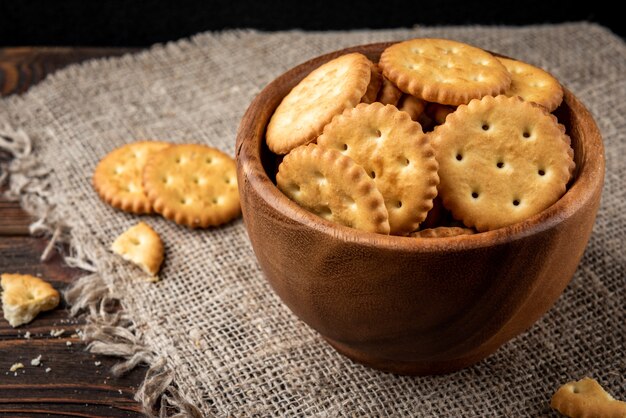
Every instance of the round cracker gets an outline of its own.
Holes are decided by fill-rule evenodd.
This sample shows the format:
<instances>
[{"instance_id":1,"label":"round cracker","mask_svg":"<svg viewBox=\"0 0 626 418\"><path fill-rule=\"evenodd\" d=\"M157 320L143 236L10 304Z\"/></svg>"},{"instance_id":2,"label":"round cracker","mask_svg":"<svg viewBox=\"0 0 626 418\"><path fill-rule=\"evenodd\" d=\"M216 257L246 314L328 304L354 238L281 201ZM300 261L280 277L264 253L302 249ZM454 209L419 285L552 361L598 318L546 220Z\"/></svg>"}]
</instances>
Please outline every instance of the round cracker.
<instances>
[{"instance_id":1,"label":"round cracker","mask_svg":"<svg viewBox=\"0 0 626 418\"><path fill-rule=\"evenodd\" d=\"M310 144L295 149L288 154L281 163L276 178L278 188L287 196L309 211L327 220L365 231L389 235L389 220L383 197L373 181L361 166L357 164L350 158L337 151L314 144Z\"/></svg>"},{"instance_id":2,"label":"round cracker","mask_svg":"<svg viewBox=\"0 0 626 418\"><path fill-rule=\"evenodd\" d=\"M203 228L220 225L237 217L241 212L237 182L235 161L229 155L209 146L197 144L174 145L169 148L153 154L146 163L143 174L143 183L146 193L156 212L179 224L194 228Z\"/></svg>"},{"instance_id":3,"label":"round cracker","mask_svg":"<svg viewBox=\"0 0 626 418\"><path fill-rule=\"evenodd\" d=\"M141 214L147 214L152 213L152 206L144 191L142 183L142 172L145 164L151 154L162 150L170 146L168 142L158 141L140 141L124 145L115 149L105 156L97 165L92 178L93 186L102 200L114 207L130 213Z\"/></svg>"},{"instance_id":4,"label":"round cracker","mask_svg":"<svg viewBox=\"0 0 626 418\"><path fill-rule=\"evenodd\" d=\"M496 57L507 69L511 75L511 84L507 90L502 94L509 96L518 96L527 101L533 102L545 107L548 112L552 112L561 104L563 97L563 90L561 85L557 79L542 69L524 62L512 59Z\"/></svg>"},{"instance_id":5,"label":"round cracker","mask_svg":"<svg viewBox=\"0 0 626 418\"><path fill-rule=\"evenodd\" d=\"M273 114L268 124L266 135L266 141L270 150L277 154L286 154L295 147L306 144L312 141L321 133L324 126L336 115L340 113L345 109L353 107L360 102L367 90L370 80L372 71L370 59L359 53L350 53L338 57L322 65L310 73L293 88L283 99Z\"/></svg>"},{"instance_id":6,"label":"round cracker","mask_svg":"<svg viewBox=\"0 0 626 418\"><path fill-rule=\"evenodd\" d=\"M404 92L425 100L431 102L453 105L465 104L475 98L480 98L486 95L497 95L510 86L511 76L504 66L491 54L483 50L465 43L445 39L425 38L417 38L391 45L383 51L379 63L384 75Z\"/></svg>"},{"instance_id":7,"label":"round cracker","mask_svg":"<svg viewBox=\"0 0 626 418\"><path fill-rule=\"evenodd\" d=\"M354 159L373 179L384 198L389 215L391 234L405 235L415 230L426 217L433 204L433 200L437 194L438 174L434 151L418 123L412 121L408 113L400 111L394 106L377 103L360 105L345 111L326 126L317 141L319 145L336 150Z\"/></svg>"},{"instance_id":8,"label":"round cracker","mask_svg":"<svg viewBox=\"0 0 626 418\"><path fill-rule=\"evenodd\" d=\"M456 219L462 220L465 225L481 231L491 230L518 222L542 211L554 203L563 195L574 168L573 154L569 137L553 115L548 113L542 108L519 98L501 95L496 97L488 96L461 106L430 134L439 164L440 185L439 192L445 207L450 210Z\"/></svg>"}]
</instances>

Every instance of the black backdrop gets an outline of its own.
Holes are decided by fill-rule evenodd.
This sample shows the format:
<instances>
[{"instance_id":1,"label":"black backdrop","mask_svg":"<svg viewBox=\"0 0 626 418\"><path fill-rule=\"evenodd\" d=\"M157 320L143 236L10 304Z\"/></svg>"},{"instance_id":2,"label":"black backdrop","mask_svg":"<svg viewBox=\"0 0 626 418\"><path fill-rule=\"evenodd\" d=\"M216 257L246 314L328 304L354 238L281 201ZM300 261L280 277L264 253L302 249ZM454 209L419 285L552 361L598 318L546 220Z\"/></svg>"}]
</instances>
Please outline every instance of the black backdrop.
<instances>
[{"instance_id":1,"label":"black backdrop","mask_svg":"<svg viewBox=\"0 0 626 418\"><path fill-rule=\"evenodd\" d=\"M306 1L218 0L212 1L190 0L156 1L110 0L0 0L0 46L43 45L120 46L144 46L188 36L201 31L229 28L255 28L263 30L273 30L299 28L308 30L410 27L416 25L466 24L495 24L518 25L538 23L552 23L584 20L602 24L623 38L626 36L626 21L615 5L623 3L619 0L512 0L484 0L480 1L462 0L435 0L321 1L310 0Z\"/></svg>"}]
</instances>

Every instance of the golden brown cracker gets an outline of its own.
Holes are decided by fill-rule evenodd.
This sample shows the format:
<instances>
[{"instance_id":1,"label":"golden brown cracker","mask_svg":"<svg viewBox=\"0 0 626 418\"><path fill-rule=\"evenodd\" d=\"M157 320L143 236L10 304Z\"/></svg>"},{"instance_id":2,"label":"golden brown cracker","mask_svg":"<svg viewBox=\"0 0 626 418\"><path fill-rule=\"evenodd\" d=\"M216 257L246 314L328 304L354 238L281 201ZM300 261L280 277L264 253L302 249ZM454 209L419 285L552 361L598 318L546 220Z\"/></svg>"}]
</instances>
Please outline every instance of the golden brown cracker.
<instances>
[{"instance_id":1,"label":"golden brown cracker","mask_svg":"<svg viewBox=\"0 0 626 418\"><path fill-rule=\"evenodd\" d=\"M615 399L603 389L601 385L594 379L586 377L578 381L569 382L563 385L556 391L551 400L551 407L567 417L574 418L626 418L626 402L620 401Z\"/></svg>"},{"instance_id":2,"label":"golden brown cracker","mask_svg":"<svg viewBox=\"0 0 626 418\"><path fill-rule=\"evenodd\" d=\"M428 103L425 108L426 114L438 125L443 124L448 115L454 111L455 107L447 105L436 103Z\"/></svg>"},{"instance_id":3,"label":"golden brown cracker","mask_svg":"<svg viewBox=\"0 0 626 418\"><path fill-rule=\"evenodd\" d=\"M424 38L416 38L391 45L383 51L379 63L384 75L402 91L430 102L454 105L464 104L475 98L480 98L486 95L496 95L508 88L511 82L511 76L504 66L492 54L468 44L446 39Z\"/></svg>"},{"instance_id":4,"label":"golden brown cracker","mask_svg":"<svg viewBox=\"0 0 626 418\"><path fill-rule=\"evenodd\" d=\"M403 93L387 78L381 75L381 86L378 94L377 101L383 104L389 104L397 106Z\"/></svg>"},{"instance_id":5,"label":"golden brown cracker","mask_svg":"<svg viewBox=\"0 0 626 418\"><path fill-rule=\"evenodd\" d=\"M371 103L375 101L378 95L382 82L382 76L379 69L377 65L370 61L371 74L370 81L365 94L361 100L362 103Z\"/></svg>"},{"instance_id":6,"label":"golden brown cracker","mask_svg":"<svg viewBox=\"0 0 626 418\"><path fill-rule=\"evenodd\" d=\"M31 322L40 312L54 309L60 303L60 297L59 293L51 284L40 278L31 275L13 274L2 274L0 277L0 285L2 289L2 306L5 319L9 322L12 327L16 327Z\"/></svg>"},{"instance_id":7,"label":"golden brown cracker","mask_svg":"<svg viewBox=\"0 0 626 418\"><path fill-rule=\"evenodd\" d=\"M507 69L511 75L511 84L507 90L502 94L509 96L518 96L527 101L534 102L545 107L549 113L553 111L561 104L563 97L563 90L561 85L558 80L546 71L540 68L519 60L497 57L497 58Z\"/></svg>"},{"instance_id":8,"label":"golden brown cracker","mask_svg":"<svg viewBox=\"0 0 626 418\"><path fill-rule=\"evenodd\" d=\"M209 146L197 144L172 145L173 146L160 152L154 153L147 162L143 174L143 184L147 195L156 212L179 224L194 228L203 228L220 225L238 217L241 213L237 182L235 161L229 155Z\"/></svg>"},{"instance_id":9,"label":"golden brown cracker","mask_svg":"<svg viewBox=\"0 0 626 418\"><path fill-rule=\"evenodd\" d=\"M425 218L437 193L436 187L438 183L437 166L433 150L419 124L411 120L408 114L391 105L385 105L377 102L372 104L359 104L356 108L346 110L325 127L317 142L321 146L336 150L354 159L373 179L384 198L389 216L391 234L405 235L415 230Z\"/></svg>"},{"instance_id":10,"label":"golden brown cracker","mask_svg":"<svg viewBox=\"0 0 626 418\"><path fill-rule=\"evenodd\" d=\"M375 183L367 174L363 168L352 159L336 150L313 144L293 149L282 161L276 179L278 188L287 196L304 208L327 220L365 231L389 235L390 230L387 210L382 196Z\"/></svg>"},{"instance_id":11,"label":"golden brown cracker","mask_svg":"<svg viewBox=\"0 0 626 418\"><path fill-rule=\"evenodd\" d=\"M135 264L151 276L156 277L164 257L164 249L162 241L159 235L150 226L143 222L140 222L129 228L117 237L111 245L111 250L125 259Z\"/></svg>"},{"instance_id":12,"label":"golden brown cracker","mask_svg":"<svg viewBox=\"0 0 626 418\"><path fill-rule=\"evenodd\" d=\"M311 142L321 133L324 126L336 115L341 113L344 109L353 107L360 102L367 90L372 72L370 59L359 53L350 53L338 57L322 65L310 73L293 88L283 99L273 114L268 124L266 134L266 141L270 150L277 154L285 154L295 147Z\"/></svg>"},{"instance_id":13,"label":"golden brown cracker","mask_svg":"<svg viewBox=\"0 0 626 418\"><path fill-rule=\"evenodd\" d=\"M542 211L554 203L563 195L574 168L573 151L563 126L558 123L555 117L539 107L516 97L496 96L487 96L480 100L476 99L465 105L460 106L448 116L445 123L436 127L430 135L439 165L440 186L439 192L445 207L451 211L455 218L462 220L464 224L482 231L494 229L518 222Z\"/></svg>"},{"instance_id":14,"label":"golden brown cracker","mask_svg":"<svg viewBox=\"0 0 626 418\"><path fill-rule=\"evenodd\" d=\"M424 111L425 107L425 103L423 100L410 95L404 94L399 103L398 108L401 111L407 112L413 121L419 121L420 117Z\"/></svg>"},{"instance_id":15,"label":"golden brown cracker","mask_svg":"<svg viewBox=\"0 0 626 418\"><path fill-rule=\"evenodd\" d=\"M127 144L115 149L100 160L93 174L92 180L94 188L102 200L114 207L130 213L147 214L152 212L152 207L143 189L142 182L142 170L150 154L170 146L168 142L158 141L138 141Z\"/></svg>"},{"instance_id":16,"label":"golden brown cracker","mask_svg":"<svg viewBox=\"0 0 626 418\"><path fill-rule=\"evenodd\" d=\"M475 233L474 229L459 227L445 227L441 227L429 228L420 230L412 233L408 236L414 237L425 238L442 238L458 236L463 235L471 235Z\"/></svg>"}]
</instances>

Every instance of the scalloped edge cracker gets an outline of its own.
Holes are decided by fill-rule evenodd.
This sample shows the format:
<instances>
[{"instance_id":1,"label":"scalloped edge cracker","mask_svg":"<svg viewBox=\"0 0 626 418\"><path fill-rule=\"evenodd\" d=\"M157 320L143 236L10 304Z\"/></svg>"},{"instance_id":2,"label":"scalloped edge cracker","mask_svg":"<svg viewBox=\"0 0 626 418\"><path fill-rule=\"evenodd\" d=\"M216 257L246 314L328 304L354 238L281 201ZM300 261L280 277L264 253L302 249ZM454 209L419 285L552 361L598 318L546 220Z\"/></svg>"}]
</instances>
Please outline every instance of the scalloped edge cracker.
<instances>
[{"instance_id":1,"label":"scalloped edge cracker","mask_svg":"<svg viewBox=\"0 0 626 418\"><path fill-rule=\"evenodd\" d=\"M276 178L278 188L289 198L311 212L327 220L360 230L388 235L390 230L388 215L383 197L373 181L367 174L364 169L351 158L335 150L314 144L295 148L286 156L280 165Z\"/></svg>"},{"instance_id":2,"label":"scalloped edge cracker","mask_svg":"<svg viewBox=\"0 0 626 418\"><path fill-rule=\"evenodd\" d=\"M402 91L430 102L454 105L467 104L470 100L489 95L496 95L504 92L511 82L511 75L504 66L490 53L477 47L461 42L447 39L427 38L416 38L396 43L386 48L381 55L379 63L384 75Z\"/></svg>"},{"instance_id":3,"label":"scalloped edge cracker","mask_svg":"<svg viewBox=\"0 0 626 418\"><path fill-rule=\"evenodd\" d=\"M138 214L152 214L152 206L144 191L142 184L142 170L151 153L159 151L170 146L168 142L158 141L149 141L145 140L126 144L114 149L101 159L95 168L92 178L92 185L102 200L111 206L126 212Z\"/></svg>"},{"instance_id":4,"label":"scalloped edge cracker","mask_svg":"<svg viewBox=\"0 0 626 418\"><path fill-rule=\"evenodd\" d=\"M429 134L439 163L439 192L445 207L468 227L474 227L479 231L491 230L525 220L549 207L561 198L574 169L573 151L563 125L559 124L555 116L547 112L542 108L519 98L501 95L496 97L487 96L458 107L456 111L447 116L445 123L438 126Z\"/></svg>"},{"instance_id":5,"label":"scalloped edge cracker","mask_svg":"<svg viewBox=\"0 0 626 418\"><path fill-rule=\"evenodd\" d=\"M276 154L285 154L298 146L307 144L314 140L322 131L324 126L335 116L347 108L353 107L359 103L365 94L370 83L372 72L371 61L364 55L360 53L348 53L340 56L325 63L305 76L282 100L272 115L266 130L266 142L269 149Z\"/></svg>"},{"instance_id":6,"label":"scalloped edge cracker","mask_svg":"<svg viewBox=\"0 0 626 418\"><path fill-rule=\"evenodd\" d=\"M152 155L146 164L143 174L143 186L155 212L179 224L192 228L204 228L221 225L238 217L241 213L240 200L237 183L236 166L234 159L228 155L212 147L199 144L179 144Z\"/></svg>"},{"instance_id":7,"label":"scalloped edge cracker","mask_svg":"<svg viewBox=\"0 0 626 418\"><path fill-rule=\"evenodd\" d=\"M383 196L389 215L390 230L392 235L405 235L415 230L426 217L433 204L433 200L436 196L439 179L437 172L438 165L432 148L427 137L418 123L412 121L408 113L400 111L394 106L377 103L370 104L360 104L353 109L346 110L325 127L317 142L321 146L333 149L355 160L373 180Z\"/></svg>"}]
</instances>

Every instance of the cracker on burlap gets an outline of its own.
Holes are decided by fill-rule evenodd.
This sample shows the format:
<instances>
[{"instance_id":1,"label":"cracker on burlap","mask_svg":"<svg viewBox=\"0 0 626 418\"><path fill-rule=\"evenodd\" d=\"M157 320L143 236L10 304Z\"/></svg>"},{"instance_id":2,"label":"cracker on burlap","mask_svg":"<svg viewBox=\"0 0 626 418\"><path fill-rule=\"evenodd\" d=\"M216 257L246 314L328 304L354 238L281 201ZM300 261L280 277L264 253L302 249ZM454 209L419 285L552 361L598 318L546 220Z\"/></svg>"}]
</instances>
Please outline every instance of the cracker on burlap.
<instances>
[{"instance_id":1,"label":"cracker on burlap","mask_svg":"<svg viewBox=\"0 0 626 418\"><path fill-rule=\"evenodd\" d=\"M209 146L197 144L183 144L172 146L152 155L146 163L143 173L143 187L155 211L168 219L192 228L204 228L225 223L239 216L241 212L237 182L235 161L229 155Z\"/></svg>"},{"instance_id":2,"label":"cracker on burlap","mask_svg":"<svg viewBox=\"0 0 626 418\"><path fill-rule=\"evenodd\" d=\"M365 94L360 101L363 103L371 103L376 101L378 94L382 84L382 75L378 66L378 65L370 61L370 66L371 72L370 81L366 90Z\"/></svg>"},{"instance_id":3,"label":"cracker on burlap","mask_svg":"<svg viewBox=\"0 0 626 418\"><path fill-rule=\"evenodd\" d=\"M598 382L592 378L586 377L578 381L569 382L561 386L555 393L552 398L550 403L551 407L567 417L574 418L626 418L626 402L614 399L610 394L606 392Z\"/></svg>"},{"instance_id":4,"label":"cracker on burlap","mask_svg":"<svg viewBox=\"0 0 626 418\"><path fill-rule=\"evenodd\" d=\"M438 176L437 167L433 149L418 123L412 121L408 114L400 111L395 106L376 103L370 104L360 104L352 109L348 109L334 119L324 129L317 141L319 145L336 150L354 159L374 181L383 196L389 215L391 234L405 235L415 230L425 218L437 193Z\"/></svg>"},{"instance_id":5,"label":"cracker on burlap","mask_svg":"<svg viewBox=\"0 0 626 418\"><path fill-rule=\"evenodd\" d=\"M2 274L0 277L0 285L2 289L2 306L4 317L13 328L31 322L40 312L54 309L60 303L60 297L59 293L51 284L40 278L31 275L13 274Z\"/></svg>"},{"instance_id":6,"label":"cracker on burlap","mask_svg":"<svg viewBox=\"0 0 626 418\"><path fill-rule=\"evenodd\" d=\"M168 142L147 140L130 143L117 148L112 151L99 161L93 174L92 181L94 188L103 201L114 207L130 213L143 214L148 214L152 212L152 207L143 189L142 182L142 170L150 154L170 146Z\"/></svg>"},{"instance_id":7,"label":"cracker on burlap","mask_svg":"<svg viewBox=\"0 0 626 418\"><path fill-rule=\"evenodd\" d=\"M553 115L548 113L542 108L519 98L501 95L496 97L487 96L458 107L456 111L448 115L445 123L436 127L430 135L439 165L440 186L439 192L445 207L451 211L455 218L463 221L465 225L483 231L499 228L525 219L545 209L554 203L563 195L574 168L573 154L569 137Z\"/></svg>"},{"instance_id":8,"label":"cracker on burlap","mask_svg":"<svg viewBox=\"0 0 626 418\"><path fill-rule=\"evenodd\" d=\"M311 142L321 133L324 126L336 115L341 113L344 109L353 107L360 102L365 94L370 83L372 71L371 61L361 53L350 53L338 57L322 65L310 73L293 88L283 99L273 114L268 124L266 134L266 141L270 150L277 154L285 154L295 147Z\"/></svg>"},{"instance_id":9,"label":"cracker on burlap","mask_svg":"<svg viewBox=\"0 0 626 418\"><path fill-rule=\"evenodd\" d=\"M156 276L164 258L164 247L161 239L157 232L152 229L149 225L143 222L140 222L129 228L117 237L111 245L111 250L122 257L138 266L144 271L149 274L154 281L158 280Z\"/></svg>"},{"instance_id":10,"label":"cracker on burlap","mask_svg":"<svg viewBox=\"0 0 626 418\"><path fill-rule=\"evenodd\" d=\"M423 100L407 94L404 94L400 101L398 105L398 110L407 112L413 121L419 121L420 117L423 113L425 109L425 103Z\"/></svg>"},{"instance_id":11,"label":"cracker on burlap","mask_svg":"<svg viewBox=\"0 0 626 418\"><path fill-rule=\"evenodd\" d=\"M502 93L510 85L511 77L508 71L492 54L471 45L453 40L429 38L416 38L391 45L383 51L379 63L384 75L402 91L430 102L454 105L465 104L475 98Z\"/></svg>"},{"instance_id":12,"label":"cracker on burlap","mask_svg":"<svg viewBox=\"0 0 626 418\"><path fill-rule=\"evenodd\" d=\"M530 64L517 60L499 57L497 58L507 69L511 75L511 84L507 90L502 94L509 96L518 96L527 101L531 101L543 106L550 112L554 111L560 104L563 98L563 90L561 85L558 80L546 71Z\"/></svg>"},{"instance_id":13,"label":"cracker on burlap","mask_svg":"<svg viewBox=\"0 0 626 418\"><path fill-rule=\"evenodd\" d=\"M410 237L431 238L441 238L458 236L463 235L470 235L475 234L474 230L470 228L456 227L447 227L443 226L441 227L429 228L418 231L413 232L409 235Z\"/></svg>"},{"instance_id":14,"label":"cracker on burlap","mask_svg":"<svg viewBox=\"0 0 626 418\"><path fill-rule=\"evenodd\" d=\"M293 149L281 162L276 179L278 188L287 196L302 207L327 220L365 231L389 235L390 228L388 214L383 198L375 183L367 174L364 169L352 159L333 149L314 144L310 144Z\"/></svg>"}]
</instances>

